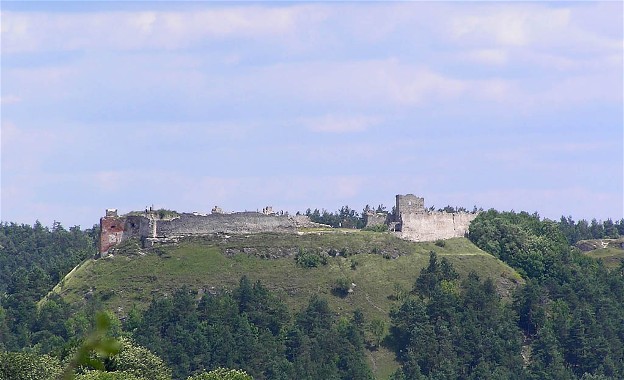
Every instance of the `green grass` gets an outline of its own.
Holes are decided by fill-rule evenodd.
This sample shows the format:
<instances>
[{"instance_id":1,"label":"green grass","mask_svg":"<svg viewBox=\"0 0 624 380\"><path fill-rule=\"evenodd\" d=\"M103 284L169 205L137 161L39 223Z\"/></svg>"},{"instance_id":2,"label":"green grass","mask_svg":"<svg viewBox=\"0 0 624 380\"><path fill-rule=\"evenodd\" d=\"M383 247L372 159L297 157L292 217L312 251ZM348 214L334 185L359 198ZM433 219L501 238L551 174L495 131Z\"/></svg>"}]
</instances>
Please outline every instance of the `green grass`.
<instances>
[{"instance_id":1,"label":"green grass","mask_svg":"<svg viewBox=\"0 0 624 380\"><path fill-rule=\"evenodd\" d=\"M142 309L148 305L152 298L170 294L175 289L185 285L195 289L214 290L233 289L242 275L246 275L253 281L259 280L279 296L295 312L306 306L311 295L321 295L328 299L331 307L339 316L348 316L356 309L361 309L367 319L382 318L388 322L388 312L399 304L395 297L397 290L410 291L422 267L427 265L430 251L435 250L440 257L446 257L462 276L473 270L482 278L490 277L494 280L500 293L506 296L522 280L516 272L504 263L479 249L465 238L447 239L443 248L432 243L414 243L398 239L393 234L350 230L340 231L309 231L303 234L274 234L240 235L226 237L189 239L176 246L161 247L145 255L130 254L86 261L54 289L70 303L81 306L87 293L101 301L104 306L123 316L134 305ZM327 265L316 268L302 268L296 265L293 255L300 249L326 252L331 249L339 251L346 247L350 257L329 257ZM387 378L397 367L393 354L383 348L368 353L371 366L375 368L378 378ZM339 278L346 278L355 284L354 292L345 297L333 296L332 289ZM267 259L261 257L275 257L281 255L285 257Z\"/></svg>"},{"instance_id":2,"label":"green grass","mask_svg":"<svg viewBox=\"0 0 624 380\"><path fill-rule=\"evenodd\" d=\"M607 247L609 248L603 248L590 251L586 253L589 256L597 259L601 259L604 263L606 267L611 268L618 268L624 258L624 250L617 248Z\"/></svg>"}]
</instances>

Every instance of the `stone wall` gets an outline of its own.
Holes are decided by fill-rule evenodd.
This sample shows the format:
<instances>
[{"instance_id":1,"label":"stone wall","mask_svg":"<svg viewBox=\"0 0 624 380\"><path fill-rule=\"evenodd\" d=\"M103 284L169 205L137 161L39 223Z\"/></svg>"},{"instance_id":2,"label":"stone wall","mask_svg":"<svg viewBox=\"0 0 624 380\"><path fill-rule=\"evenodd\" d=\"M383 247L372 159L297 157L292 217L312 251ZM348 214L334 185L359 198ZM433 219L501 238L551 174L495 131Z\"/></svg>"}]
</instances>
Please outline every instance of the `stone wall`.
<instances>
[{"instance_id":1,"label":"stone wall","mask_svg":"<svg viewBox=\"0 0 624 380\"><path fill-rule=\"evenodd\" d=\"M101 229L99 253L103 256L112 248L124 240L135 238L143 240L148 239L153 244L154 240L175 238L185 236L204 235L218 233L250 233L271 232L294 233L297 227L317 227L322 225L310 222L308 216L291 217L287 215L267 214L255 212L245 212L225 214L216 213L207 215L186 213L170 219L159 219L156 214L146 212L140 215L128 215L119 217L116 213L107 213L107 216L100 218Z\"/></svg>"},{"instance_id":2,"label":"stone wall","mask_svg":"<svg viewBox=\"0 0 624 380\"><path fill-rule=\"evenodd\" d=\"M424 213L424 198L416 196L412 194L408 194L404 195L396 195L396 211L398 216L404 213L405 214Z\"/></svg>"},{"instance_id":3,"label":"stone wall","mask_svg":"<svg viewBox=\"0 0 624 380\"><path fill-rule=\"evenodd\" d=\"M396 195L396 207L394 219L399 236L408 240L417 241L432 241L440 239L446 239L454 237L462 237L467 234L470 223L478 214L467 213L463 212L454 213L440 212L433 212L425 210L424 198L418 197L412 194L405 195Z\"/></svg>"},{"instance_id":4,"label":"stone wall","mask_svg":"<svg viewBox=\"0 0 624 380\"><path fill-rule=\"evenodd\" d=\"M277 215L270 215L254 212L239 212L241 213L203 215L183 214L178 218L167 221L156 220L156 237L187 236L198 235L202 235L214 233L248 233L271 232L289 232L294 233L296 229L295 221L287 216Z\"/></svg>"},{"instance_id":5,"label":"stone wall","mask_svg":"<svg viewBox=\"0 0 624 380\"><path fill-rule=\"evenodd\" d=\"M462 237L467 234L470 223L478 214L462 213L428 212L426 213L401 213L401 230L399 233L402 238L414 241L434 241L440 239L446 239L456 237Z\"/></svg>"},{"instance_id":6,"label":"stone wall","mask_svg":"<svg viewBox=\"0 0 624 380\"><path fill-rule=\"evenodd\" d=\"M108 215L100 219L100 232L99 249L100 253L108 252L108 250L122 241L125 227L126 217L118 217L115 215Z\"/></svg>"},{"instance_id":7,"label":"stone wall","mask_svg":"<svg viewBox=\"0 0 624 380\"><path fill-rule=\"evenodd\" d=\"M372 213L372 212L365 215L366 219L366 223L365 227L372 227L384 224L387 224L388 220L388 214L386 213Z\"/></svg>"}]
</instances>

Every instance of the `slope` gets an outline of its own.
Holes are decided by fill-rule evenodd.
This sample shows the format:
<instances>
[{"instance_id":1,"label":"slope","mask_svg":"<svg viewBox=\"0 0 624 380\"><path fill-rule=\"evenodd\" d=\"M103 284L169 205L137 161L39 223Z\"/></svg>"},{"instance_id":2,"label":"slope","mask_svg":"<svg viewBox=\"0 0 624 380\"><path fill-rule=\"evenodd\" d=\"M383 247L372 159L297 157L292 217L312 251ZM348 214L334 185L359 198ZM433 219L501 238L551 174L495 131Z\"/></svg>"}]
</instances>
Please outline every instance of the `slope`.
<instances>
[{"instance_id":1,"label":"slope","mask_svg":"<svg viewBox=\"0 0 624 380\"><path fill-rule=\"evenodd\" d=\"M175 289L186 285L199 293L229 290L237 284L241 276L246 275L253 281L259 280L278 295L296 312L305 306L312 295L319 294L327 298L333 310L340 316L350 315L355 309L361 309L367 320L378 319L387 320L391 309L404 294L412 289L413 284L421 269L427 265L430 251L434 250L441 257L447 257L462 276L473 270L482 278L492 278L501 294L506 297L515 286L522 281L519 275L509 266L478 248L465 238L457 238L435 243L415 243L402 240L391 234L349 230L311 231L299 234L267 234L226 236L222 235L184 240L180 244L141 251L135 243L129 242L111 257L87 260L67 276L53 291L78 307L91 297L123 317L133 306L143 310L152 298L170 294ZM396 367L391 353L382 349L370 353L371 364L379 378L385 378ZM326 258L326 264L315 268L304 268L297 264L295 258L301 251L321 255ZM345 296L335 291L336 284L341 281L352 285L353 292Z\"/></svg>"}]
</instances>

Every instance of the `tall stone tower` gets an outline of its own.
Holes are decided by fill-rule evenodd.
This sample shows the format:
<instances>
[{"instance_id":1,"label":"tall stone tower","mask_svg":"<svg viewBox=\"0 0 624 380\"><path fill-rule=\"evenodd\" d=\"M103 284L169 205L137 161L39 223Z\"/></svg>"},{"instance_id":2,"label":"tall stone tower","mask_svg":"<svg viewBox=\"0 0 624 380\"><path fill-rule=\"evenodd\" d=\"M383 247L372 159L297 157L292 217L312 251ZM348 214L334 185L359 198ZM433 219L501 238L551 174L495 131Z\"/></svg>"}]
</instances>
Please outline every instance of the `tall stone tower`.
<instances>
[{"instance_id":1,"label":"tall stone tower","mask_svg":"<svg viewBox=\"0 0 624 380\"><path fill-rule=\"evenodd\" d=\"M399 222L402 214L420 214L425 212L424 205L424 198L416 196L412 194L408 194L404 195L396 195L396 217Z\"/></svg>"}]
</instances>

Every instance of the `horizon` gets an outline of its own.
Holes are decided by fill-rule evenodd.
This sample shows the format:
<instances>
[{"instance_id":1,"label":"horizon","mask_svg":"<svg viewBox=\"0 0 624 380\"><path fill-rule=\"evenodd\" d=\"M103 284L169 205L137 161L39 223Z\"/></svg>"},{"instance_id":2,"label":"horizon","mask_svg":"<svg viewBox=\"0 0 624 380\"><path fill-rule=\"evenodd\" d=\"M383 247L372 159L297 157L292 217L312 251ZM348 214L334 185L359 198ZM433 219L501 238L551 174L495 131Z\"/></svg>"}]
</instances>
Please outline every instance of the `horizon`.
<instances>
[{"instance_id":1,"label":"horizon","mask_svg":"<svg viewBox=\"0 0 624 380\"><path fill-rule=\"evenodd\" d=\"M411 193L425 198L425 206L527 211L552 220L570 216L575 220L621 220L624 216L624 4L620 2L313 3L103 2L2 2L0 222L16 223L92 227L109 207L130 212L152 206L186 212L208 212L216 205L228 211L258 210L266 206L294 213L316 208L333 212L346 205L360 213L364 205L393 207L395 194Z\"/></svg>"}]
</instances>

